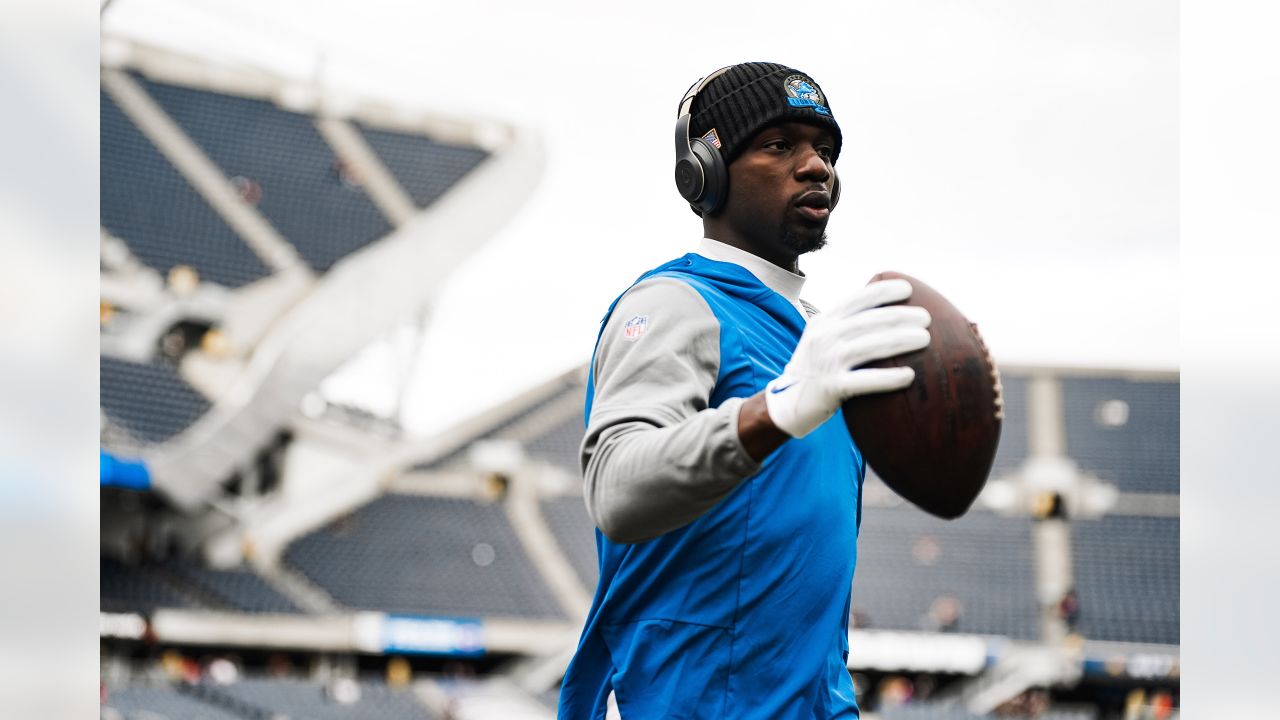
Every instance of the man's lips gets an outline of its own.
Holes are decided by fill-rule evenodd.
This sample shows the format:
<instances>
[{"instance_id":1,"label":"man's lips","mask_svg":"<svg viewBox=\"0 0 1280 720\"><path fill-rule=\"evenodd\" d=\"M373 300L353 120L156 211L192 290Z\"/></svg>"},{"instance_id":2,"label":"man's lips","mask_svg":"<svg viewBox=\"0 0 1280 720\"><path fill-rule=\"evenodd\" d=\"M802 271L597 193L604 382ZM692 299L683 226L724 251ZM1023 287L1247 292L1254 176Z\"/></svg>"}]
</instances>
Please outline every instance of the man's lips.
<instances>
[{"instance_id":1,"label":"man's lips","mask_svg":"<svg viewBox=\"0 0 1280 720\"><path fill-rule=\"evenodd\" d=\"M798 213L803 217L813 220L821 220L827 218L830 213L830 194L824 190L811 190L798 197L793 203Z\"/></svg>"}]
</instances>

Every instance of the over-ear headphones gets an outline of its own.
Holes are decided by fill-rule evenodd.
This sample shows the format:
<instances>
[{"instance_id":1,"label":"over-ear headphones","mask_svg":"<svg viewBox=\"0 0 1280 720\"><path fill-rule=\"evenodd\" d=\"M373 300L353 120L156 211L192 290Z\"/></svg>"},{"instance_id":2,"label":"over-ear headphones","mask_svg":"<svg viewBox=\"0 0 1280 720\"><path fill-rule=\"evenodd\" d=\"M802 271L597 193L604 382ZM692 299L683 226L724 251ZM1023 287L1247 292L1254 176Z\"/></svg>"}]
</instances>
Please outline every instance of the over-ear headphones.
<instances>
[{"instance_id":1,"label":"over-ear headphones","mask_svg":"<svg viewBox=\"0 0 1280 720\"><path fill-rule=\"evenodd\" d=\"M696 95L711 82L734 66L727 66L708 75L690 87L680 102L675 130L675 148L676 152L675 181L679 192L699 216L713 214L722 208L728 193L728 175L727 166L717 145L702 137L690 137L691 108ZM833 210L840 195L840 182L832 167L833 181L830 206Z\"/></svg>"},{"instance_id":2,"label":"over-ear headphones","mask_svg":"<svg viewBox=\"0 0 1280 720\"><path fill-rule=\"evenodd\" d=\"M709 83L732 67L728 66L711 73L693 85L680 102L675 132L676 163L675 168L675 179L678 190L700 217L720 210L727 195L728 177L727 168L718 147L703 138L691 138L689 134L692 103L697 94Z\"/></svg>"}]
</instances>

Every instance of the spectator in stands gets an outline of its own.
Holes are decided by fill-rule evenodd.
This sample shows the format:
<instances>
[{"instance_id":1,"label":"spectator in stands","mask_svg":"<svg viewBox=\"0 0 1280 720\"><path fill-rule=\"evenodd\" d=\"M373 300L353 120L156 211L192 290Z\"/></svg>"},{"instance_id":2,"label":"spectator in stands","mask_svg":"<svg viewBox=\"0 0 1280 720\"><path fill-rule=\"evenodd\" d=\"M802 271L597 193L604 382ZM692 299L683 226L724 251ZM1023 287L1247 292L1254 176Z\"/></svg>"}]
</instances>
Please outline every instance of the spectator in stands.
<instances>
[{"instance_id":1,"label":"spectator in stands","mask_svg":"<svg viewBox=\"0 0 1280 720\"><path fill-rule=\"evenodd\" d=\"M194 683L200 680L202 673L199 663L195 660L187 657L175 650L168 650L163 653L161 665L164 671L170 678L177 679L190 683Z\"/></svg>"},{"instance_id":2,"label":"spectator in stands","mask_svg":"<svg viewBox=\"0 0 1280 720\"><path fill-rule=\"evenodd\" d=\"M1171 693L1165 690L1158 690L1151 696L1151 715L1154 720L1167 720L1172 716L1174 707L1173 699Z\"/></svg>"},{"instance_id":3,"label":"spectator in stands","mask_svg":"<svg viewBox=\"0 0 1280 720\"><path fill-rule=\"evenodd\" d=\"M294 668L291 658L287 654L279 652L273 652L267 659L268 676L275 678L284 678L289 677L293 674Z\"/></svg>"},{"instance_id":4,"label":"spectator in stands","mask_svg":"<svg viewBox=\"0 0 1280 720\"><path fill-rule=\"evenodd\" d=\"M230 180L243 201L250 205L255 206L262 200L262 189L259 183L252 179L237 175Z\"/></svg>"},{"instance_id":5,"label":"spectator in stands","mask_svg":"<svg viewBox=\"0 0 1280 720\"><path fill-rule=\"evenodd\" d=\"M1042 688L1031 688L1000 704L992 713L995 717L1004 718L1039 718L1046 714L1049 708L1049 694Z\"/></svg>"},{"instance_id":6,"label":"spectator in stands","mask_svg":"<svg viewBox=\"0 0 1280 720\"><path fill-rule=\"evenodd\" d=\"M826 245L826 223L839 192L833 167L841 150L841 131L817 82L797 69L756 61L725 68L697 83L681 100L677 128L677 186L702 220L703 239L697 250L643 275L607 312L593 356L586 403L587 428L581 451L587 507L596 525L601 576L580 644L562 685L561 718L604 718L613 699L623 718L822 718L857 714L854 690L845 662L863 463L837 411L850 396L903 389L915 378L910 368L870 369L861 365L926 346L928 313L896 304L910 296L911 286L901 279L874 283L820 316L801 300L800 256Z\"/></svg>"},{"instance_id":7,"label":"spectator in stands","mask_svg":"<svg viewBox=\"0 0 1280 720\"><path fill-rule=\"evenodd\" d=\"M862 608L852 607L850 613L850 627L857 629L865 629L872 627L870 615Z\"/></svg>"},{"instance_id":8,"label":"spectator in stands","mask_svg":"<svg viewBox=\"0 0 1280 720\"><path fill-rule=\"evenodd\" d=\"M239 678L239 670L235 663L225 657L214 657L207 660L205 666L204 675L216 685L229 685L235 683Z\"/></svg>"},{"instance_id":9,"label":"spectator in stands","mask_svg":"<svg viewBox=\"0 0 1280 720\"><path fill-rule=\"evenodd\" d=\"M879 685L877 694L880 707L904 705L912 701L914 697L914 687L910 680L902 676L890 675L883 679Z\"/></svg>"},{"instance_id":10,"label":"spectator in stands","mask_svg":"<svg viewBox=\"0 0 1280 720\"><path fill-rule=\"evenodd\" d=\"M923 566L932 566L936 564L941 555L941 547L936 538L927 534L919 536L913 544L912 549L913 559L919 564Z\"/></svg>"},{"instance_id":11,"label":"spectator in stands","mask_svg":"<svg viewBox=\"0 0 1280 720\"><path fill-rule=\"evenodd\" d=\"M337 158L333 164L334 170L345 188L352 189L358 189L362 187L364 183L364 178L359 168L349 161L342 158Z\"/></svg>"},{"instance_id":12,"label":"spectator in stands","mask_svg":"<svg viewBox=\"0 0 1280 720\"><path fill-rule=\"evenodd\" d=\"M931 697L936 690L938 685L937 680L933 675L926 673L915 676L912 680L912 688L911 699L917 702L927 700Z\"/></svg>"},{"instance_id":13,"label":"spectator in stands","mask_svg":"<svg viewBox=\"0 0 1280 720\"><path fill-rule=\"evenodd\" d=\"M359 683L349 677L337 677L329 681L324 687L324 696L331 702L338 705L353 705L359 702L362 694Z\"/></svg>"},{"instance_id":14,"label":"spectator in stands","mask_svg":"<svg viewBox=\"0 0 1280 720\"><path fill-rule=\"evenodd\" d=\"M1070 631L1074 631L1076 627L1079 617L1079 602L1077 593L1074 588L1070 588L1064 594L1059 603L1058 610L1060 618L1062 618Z\"/></svg>"},{"instance_id":15,"label":"spectator in stands","mask_svg":"<svg viewBox=\"0 0 1280 720\"><path fill-rule=\"evenodd\" d=\"M921 629L930 632L952 632L957 629L963 612L963 605L958 599L951 595L943 594L934 599L924 617L920 619Z\"/></svg>"}]
</instances>

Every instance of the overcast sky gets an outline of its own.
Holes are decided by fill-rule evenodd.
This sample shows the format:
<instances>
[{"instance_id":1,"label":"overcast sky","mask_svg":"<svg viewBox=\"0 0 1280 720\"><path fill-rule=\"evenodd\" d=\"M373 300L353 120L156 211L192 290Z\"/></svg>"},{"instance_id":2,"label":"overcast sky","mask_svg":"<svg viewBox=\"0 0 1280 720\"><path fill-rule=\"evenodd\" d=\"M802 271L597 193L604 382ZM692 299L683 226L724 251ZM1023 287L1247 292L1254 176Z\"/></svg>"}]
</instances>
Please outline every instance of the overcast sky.
<instances>
[{"instance_id":1,"label":"overcast sky","mask_svg":"<svg viewBox=\"0 0 1280 720\"><path fill-rule=\"evenodd\" d=\"M518 215L442 287L402 415L409 429L429 433L588 359L603 310L638 274L693 247L702 229L672 183L672 131L677 101L691 82L722 65L751 60L780 61L810 74L822 85L845 138L839 166L843 198L829 225L830 245L800 263L809 278L803 295L820 308L835 304L880 270L896 269L931 283L977 323L1001 363L1175 369L1178 363L1178 4L1161 0L830 2L639 3L625 10L600 2L463 2L173 0L116 0L104 19L103 30L266 66L288 75L311 76L323 54L326 84L464 115L470 111L522 123L539 131L548 157L543 178ZM390 405L395 386L373 378L389 378L397 356L383 348L372 351L342 386L375 407Z\"/></svg>"}]
</instances>

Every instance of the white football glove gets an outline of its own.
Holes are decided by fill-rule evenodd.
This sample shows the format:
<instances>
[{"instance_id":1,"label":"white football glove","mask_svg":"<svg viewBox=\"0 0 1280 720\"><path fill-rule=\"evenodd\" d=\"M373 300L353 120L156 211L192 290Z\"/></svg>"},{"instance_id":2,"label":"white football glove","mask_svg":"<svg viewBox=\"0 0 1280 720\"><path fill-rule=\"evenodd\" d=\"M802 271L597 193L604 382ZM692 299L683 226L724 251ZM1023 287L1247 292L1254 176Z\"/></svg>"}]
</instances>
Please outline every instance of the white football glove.
<instances>
[{"instance_id":1,"label":"white football glove","mask_svg":"<svg viewBox=\"0 0 1280 720\"><path fill-rule=\"evenodd\" d=\"M872 282L835 310L812 317L783 373L766 386L765 399L768 412L774 424L793 437L803 437L830 418L845 400L854 396L906 388L914 380L914 371L908 367L884 368L858 368L866 363L921 349L928 346L930 315L924 308L900 305L879 307L908 299L913 291L910 283L900 278Z\"/></svg>"}]
</instances>

